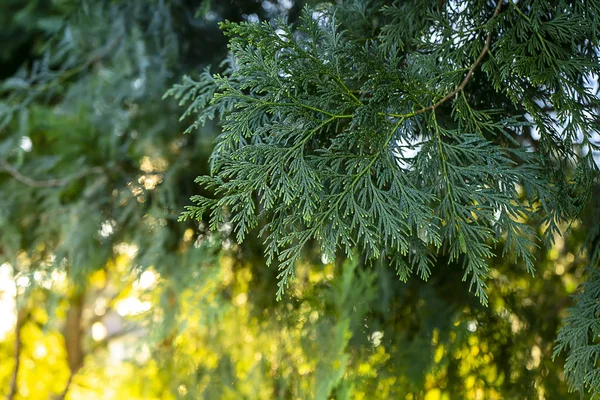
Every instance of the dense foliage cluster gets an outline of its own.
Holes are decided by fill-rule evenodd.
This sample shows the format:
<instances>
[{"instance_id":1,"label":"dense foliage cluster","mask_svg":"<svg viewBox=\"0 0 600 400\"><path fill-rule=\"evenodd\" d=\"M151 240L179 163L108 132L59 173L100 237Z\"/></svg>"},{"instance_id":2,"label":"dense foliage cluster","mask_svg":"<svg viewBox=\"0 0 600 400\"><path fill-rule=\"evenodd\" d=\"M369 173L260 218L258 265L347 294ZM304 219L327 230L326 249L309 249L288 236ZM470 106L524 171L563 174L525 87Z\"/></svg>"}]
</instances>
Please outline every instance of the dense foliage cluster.
<instances>
[{"instance_id":1,"label":"dense foliage cluster","mask_svg":"<svg viewBox=\"0 0 600 400\"><path fill-rule=\"evenodd\" d=\"M169 92L189 107L183 116L200 113L190 130L218 115L224 127L212 155L211 174L196 180L217 197L195 196L183 218L200 218L210 213L212 230L230 222L241 243L249 231L261 225L267 263L277 259L280 271L279 298L288 284L302 249L315 239L325 259L335 259L340 249L349 257L357 247L368 260L384 258L404 281L414 271L427 280L440 255L462 262L470 287L486 304L486 281L495 246L501 243L503 256L522 258L529 272L534 273L533 249L542 240L549 245L560 232L559 224L575 220L585 208L598 177L598 100L592 84L600 71L598 59L598 2L504 2L472 1L463 3L428 1L422 2L396 2L392 6L358 1L306 10L295 27L282 20L272 23L225 23L221 26L230 38L231 56L223 73L211 75L207 69L197 82L188 77ZM588 349L589 362L578 366L586 373L593 368L598 354ZM575 323L583 339L587 340L588 330ZM577 348L577 339L568 343Z\"/></svg>"}]
</instances>

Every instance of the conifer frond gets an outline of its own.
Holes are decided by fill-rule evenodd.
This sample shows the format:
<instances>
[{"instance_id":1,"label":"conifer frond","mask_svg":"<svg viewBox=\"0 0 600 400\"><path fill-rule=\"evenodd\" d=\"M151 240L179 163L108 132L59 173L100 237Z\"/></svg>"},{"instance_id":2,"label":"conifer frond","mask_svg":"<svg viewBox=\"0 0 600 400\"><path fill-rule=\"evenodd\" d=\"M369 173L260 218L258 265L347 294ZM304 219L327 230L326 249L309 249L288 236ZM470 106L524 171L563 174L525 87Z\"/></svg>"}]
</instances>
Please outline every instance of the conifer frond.
<instances>
[{"instance_id":1,"label":"conifer frond","mask_svg":"<svg viewBox=\"0 0 600 400\"><path fill-rule=\"evenodd\" d=\"M533 273L533 251L540 239L552 240L560 222L577 216L596 177L597 167L589 156L580 156L579 143L593 147L591 111L599 101L577 81L598 71L595 53L574 44L591 31L584 22L591 15L577 5L569 5L570 15L581 23L569 28L564 17L544 19L539 15L553 15L553 6L523 5L515 3L472 1L463 7L451 2L423 1L384 6L376 17L363 18L373 25L343 19L373 11L356 3L305 10L296 28L281 20L274 23L222 23L222 28L230 40L232 67L222 75L203 73L199 82L189 78L169 92L189 107L184 115L199 112L192 128L219 114L223 130L214 150L212 175L199 181L214 192L215 198L195 197L182 218L199 218L209 212L213 229L226 221L233 224L239 241L261 223L268 263L277 261L281 270L278 297L282 296L305 244L316 239L325 257L332 259L342 250L348 257L358 248L368 260L384 258L397 268L400 279L406 279L415 271L426 280L439 255L463 263L470 289L485 303L489 261L500 241ZM531 153L520 138L534 126L541 136L537 153ZM485 105L475 101L471 91L487 91L491 101ZM565 167L575 164L582 179L574 179ZM531 219L547 226L542 234L530 227ZM551 104L558 112L549 115L540 104Z\"/></svg>"},{"instance_id":2,"label":"conifer frond","mask_svg":"<svg viewBox=\"0 0 600 400\"><path fill-rule=\"evenodd\" d=\"M563 324L558 333L554 350L553 359L562 353L566 353L565 374L572 390L577 390L581 392L600 393L600 369L598 365L598 359L600 355L598 338L600 333L600 224L595 224L589 233L585 246L588 258L587 278L574 297L574 304L569 310L569 315L563 319ZM600 216L600 202L596 196L591 217L597 220Z\"/></svg>"}]
</instances>

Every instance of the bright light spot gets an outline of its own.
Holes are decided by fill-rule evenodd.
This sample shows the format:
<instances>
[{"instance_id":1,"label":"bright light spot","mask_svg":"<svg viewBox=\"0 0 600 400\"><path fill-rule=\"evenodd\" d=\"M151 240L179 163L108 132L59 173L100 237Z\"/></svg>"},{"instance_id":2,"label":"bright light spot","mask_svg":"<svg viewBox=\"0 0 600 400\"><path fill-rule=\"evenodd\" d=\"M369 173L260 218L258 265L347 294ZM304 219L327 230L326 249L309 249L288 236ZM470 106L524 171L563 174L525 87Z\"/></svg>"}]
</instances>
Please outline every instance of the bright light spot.
<instances>
[{"instance_id":1,"label":"bright light spot","mask_svg":"<svg viewBox=\"0 0 600 400\"><path fill-rule=\"evenodd\" d=\"M109 357L110 361L114 363L118 363L123 360L127 358L127 349L125 343L121 340L111 340L108 345Z\"/></svg>"},{"instance_id":2,"label":"bright light spot","mask_svg":"<svg viewBox=\"0 0 600 400\"><path fill-rule=\"evenodd\" d=\"M381 343L382 340L384 336L384 333L380 331L375 331L371 334L370 339L371 341L375 347L378 347Z\"/></svg>"},{"instance_id":3,"label":"bright light spot","mask_svg":"<svg viewBox=\"0 0 600 400\"><path fill-rule=\"evenodd\" d=\"M27 276L21 276L16 279L16 283L17 287L24 288L29 287L29 286L31 282L30 278Z\"/></svg>"},{"instance_id":4,"label":"bright light spot","mask_svg":"<svg viewBox=\"0 0 600 400\"><path fill-rule=\"evenodd\" d=\"M410 170L412 169L412 163L414 158L421 152L422 148L422 142L419 138L406 137L406 135L401 135L395 142L395 147L393 151L396 161L398 165L401 169Z\"/></svg>"},{"instance_id":5,"label":"bright light spot","mask_svg":"<svg viewBox=\"0 0 600 400\"><path fill-rule=\"evenodd\" d=\"M531 350L531 360L527 362L526 368L529 370L533 370L531 369L536 368L540 365L542 352L541 351L540 347L536 345L534 345Z\"/></svg>"},{"instance_id":6,"label":"bright light spot","mask_svg":"<svg viewBox=\"0 0 600 400\"><path fill-rule=\"evenodd\" d=\"M286 32L282 29L277 29L275 32L280 39L284 41L288 41L290 39L287 36Z\"/></svg>"},{"instance_id":7,"label":"bright light spot","mask_svg":"<svg viewBox=\"0 0 600 400\"><path fill-rule=\"evenodd\" d=\"M330 260L330 259L327 254L322 254L321 256L321 260L322 264L328 264L332 262L334 260Z\"/></svg>"},{"instance_id":8,"label":"bright light spot","mask_svg":"<svg viewBox=\"0 0 600 400\"><path fill-rule=\"evenodd\" d=\"M557 275L561 275L565 272L565 268L563 264L558 263L555 267L555 272Z\"/></svg>"},{"instance_id":9,"label":"bright light spot","mask_svg":"<svg viewBox=\"0 0 600 400\"><path fill-rule=\"evenodd\" d=\"M499 208L494 212L494 217L495 221L498 221L500 218L502 214L502 210L503 209Z\"/></svg>"},{"instance_id":10,"label":"bright light spot","mask_svg":"<svg viewBox=\"0 0 600 400\"><path fill-rule=\"evenodd\" d=\"M33 357L37 359L38 359L45 357L47 355L47 351L46 347L42 344L38 344L35 348L33 353Z\"/></svg>"},{"instance_id":11,"label":"bright light spot","mask_svg":"<svg viewBox=\"0 0 600 400\"><path fill-rule=\"evenodd\" d=\"M141 170L145 173L151 173L154 171L154 167L151 160L149 156L143 156L140 162L140 170Z\"/></svg>"},{"instance_id":12,"label":"bright light spot","mask_svg":"<svg viewBox=\"0 0 600 400\"><path fill-rule=\"evenodd\" d=\"M252 14L248 15L247 18L248 22L255 23L259 22L259 19L257 15L258 14Z\"/></svg>"},{"instance_id":13,"label":"bright light spot","mask_svg":"<svg viewBox=\"0 0 600 400\"><path fill-rule=\"evenodd\" d=\"M193 239L194 231L190 228L189 228L185 230L183 237L184 242L188 242L192 240Z\"/></svg>"},{"instance_id":14,"label":"bright light spot","mask_svg":"<svg viewBox=\"0 0 600 400\"><path fill-rule=\"evenodd\" d=\"M441 390L438 388L429 389L424 398L424 400L441 400L442 398Z\"/></svg>"},{"instance_id":15,"label":"bright light spot","mask_svg":"<svg viewBox=\"0 0 600 400\"><path fill-rule=\"evenodd\" d=\"M4 263L0 265L0 277L5 277L12 276L12 270L13 272L12 266L8 263ZM0 282L2 282L1 279Z\"/></svg>"},{"instance_id":16,"label":"bright light spot","mask_svg":"<svg viewBox=\"0 0 600 400\"><path fill-rule=\"evenodd\" d=\"M304 363L300 365L298 369L298 374L302 375L306 375L311 372L311 367L309 364L305 363Z\"/></svg>"},{"instance_id":17,"label":"bright light spot","mask_svg":"<svg viewBox=\"0 0 600 400\"><path fill-rule=\"evenodd\" d=\"M157 185L163 181L163 178L162 174L148 174L146 175L140 176L138 179L138 183L142 185L147 190L153 190Z\"/></svg>"},{"instance_id":18,"label":"bright light spot","mask_svg":"<svg viewBox=\"0 0 600 400\"><path fill-rule=\"evenodd\" d=\"M104 298L99 298L95 300L94 309L94 313L99 316L105 315L106 311L107 305L107 300Z\"/></svg>"},{"instance_id":19,"label":"bright light spot","mask_svg":"<svg viewBox=\"0 0 600 400\"><path fill-rule=\"evenodd\" d=\"M118 301L115 306L117 313L122 316L131 315L135 315L140 314L146 312L151 309L151 303L147 301L143 302L136 298L130 297Z\"/></svg>"},{"instance_id":20,"label":"bright light spot","mask_svg":"<svg viewBox=\"0 0 600 400\"><path fill-rule=\"evenodd\" d=\"M139 90L143 85L145 80L142 78L138 78L134 80L133 85L134 90Z\"/></svg>"},{"instance_id":21,"label":"bright light spot","mask_svg":"<svg viewBox=\"0 0 600 400\"><path fill-rule=\"evenodd\" d=\"M134 244L122 243L120 243L114 246L115 253L122 254L129 256L128 257L132 258L136 255L139 250L138 246Z\"/></svg>"},{"instance_id":22,"label":"bright light spot","mask_svg":"<svg viewBox=\"0 0 600 400\"><path fill-rule=\"evenodd\" d=\"M66 287L67 283L67 272L64 270L56 270L56 269L51 272L51 287L55 287L54 288L58 287L62 288Z\"/></svg>"},{"instance_id":23,"label":"bright light spot","mask_svg":"<svg viewBox=\"0 0 600 400\"><path fill-rule=\"evenodd\" d=\"M231 223L227 222L225 223L219 227L218 231L223 233L228 234L231 232L233 227Z\"/></svg>"},{"instance_id":24,"label":"bright light spot","mask_svg":"<svg viewBox=\"0 0 600 400\"><path fill-rule=\"evenodd\" d=\"M155 172L163 172L167 170L168 166L168 161L161 157L156 157L152 159L148 156L144 156L140 161L140 170L148 174Z\"/></svg>"},{"instance_id":25,"label":"bright light spot","mask_svg":"<svg viewBox=\"0 0 600 400\"><path fill-rule=\"evenodd\" d=\"M107 334L107 330L104 324L100 322L97 322L92 325L92 327L91 331L93 340L98 341L100 341L106 338Z\"/></svg>"},{"instance_id":26,"label":"bright light spot","mask_svg":"<svg viewBox=\"0 0 600 400\"><path fill-rule=\"evenodd\" d=\"M107 220L102 223L101 226L99 233L102 237L106 238L112 234L113 232L114 234L114 229L116 226L116 221L112 220Z\"/></svg>"},{"instance_id":27,"label":"bright light spot","mask_svg":"<svg viewBox=\"0 0 600 400\"><path fill-rule=\"evenodd\" d=\"M178 393L183 396L185 396L188 392L187 387L185 385L181 384L178 388Z\"/></svg>"},{"instance_id":28,"label":"bright light spot","mask_svg":"<svg viewBox=\"0 0 600 400\"><path fill-rule=\"evenodd\" d=\"M509 318L511 323L511 331L516 334L517 333L522 329L524 324L520 321L520 320L515 314L511 314Z\"/></svg>"},{"instance_id":29,"label":"bright light spot","mask_svg":"<svg viewBox=\"0 0 600 400\"><path fill-rule=\"evenodd\" d=\"M244 305L247 301L247 294L245 293L240 293L240 294L236 296L234 300L234 304L238 306Z\"/></svg>"},{"instance_id":30,"label":"bright light spot","mask_svg":"<svg viewBox=\"0 0 600 400\"><path fill-rule=\"evenodd\" d=\"M13 272L12 267L9 263L5 263L0 266L0 300L4 296L14 298L16 294L16 289L12 274Z\"/></svg>"},{"instance_id":31,"label":"bright light spot","mask_svg":"<svg viewBox=\"0 0 600 400\"><path fill-rule=\"evenodd\" d=\"M12 265L5 263L0 266L0 340L2 340L13 328L16 323L17 318L16 311L15 294L16 296L16 287L12 275Z\"/></svg>"},{"instance_id":32,"label":"bright light spot","mask_svg":"<svg viewBox=\"0 0 600 400\"><path fill-rule=\"evenodd\" d=\"M477 323L474 321L469 321L467 327L467 329L471 332L475 332L477 329Z\"/></svg>"},{"instance_id":33,"label":"bright light spot","mask_svg":"<svg viewBox=\"0 0 600 400\"><path fill-rule=\"evenodd\" d=\"M292 0L279 0L279 3L282 8L286 10L288 10L292 8L293 4Z\"/></svg>"},{"instance_id":34,"label":"bright light spot","mask_svg":"<svg viewBox=\"0 0 600 400\"><path fill-rule=\"evenodd\" d=\"M30 138L26 136L22 136L20 142L19 147L23 150L27 152L30 152L32 149L32 142Z\"/></svg>"},{"instance_id":35,"label":"bright light spot","mask_svg":"<svg viewBox=\"0 0 600 400\"><path fill-rule=\"evenodd\" d=\"M139 290L146 290L151 289L155 287L158 279L158 274L150 270L145 270L140 276L133 284L134 289Z\"/></svg>"}]
</instances>

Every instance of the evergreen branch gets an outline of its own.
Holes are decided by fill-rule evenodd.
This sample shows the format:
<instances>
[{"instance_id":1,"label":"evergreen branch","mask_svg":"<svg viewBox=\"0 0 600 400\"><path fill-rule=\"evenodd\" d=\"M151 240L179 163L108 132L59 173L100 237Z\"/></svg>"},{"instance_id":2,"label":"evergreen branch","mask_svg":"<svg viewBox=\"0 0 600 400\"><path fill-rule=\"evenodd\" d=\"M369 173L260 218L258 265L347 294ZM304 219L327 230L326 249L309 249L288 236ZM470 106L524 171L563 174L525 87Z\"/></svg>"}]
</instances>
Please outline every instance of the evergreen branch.
<instances>
[{"instance_id":1,"label":"evergreen branch","mask_svg":"<svg viewBox=\"0 0 600 400\"><path fill-rule=\"evenodd\" d=\"M397 117L406 117L419 115L434 110L449 100L457 94L463 91L473 75L476 69L481 63L488 52L491 44L492 34L491 29L487 34L484 46L478 57L469 69L466 75L460 84L452 91L435 103L425 108L423 108L413 113L405 114L389 114L390 116ZM493 14L488 23L489 24L500 12L503 0L498 0Z\"/></svg>"},{"instance_id":2,"label":"evergreen branch","mask_svg":"<svg viewBox=\"0 0 600 400\"><path fill-rule=\"evenodd\" d=\"M60 72L60 75L53 79L45 82L40 83L28 89L38 93L57 87L63 84L65 81L104 59L112 54L123 38L123 34L117 34L106 44L93 52L91 56L81 63L69 69Z\"/></svg>"},{"instance_id":3,"label":"evergreen branch","mask_svg":"<svg viewBox=\"0 0 600 400\"><path fill-rule=\"evenodd\" d=\"M364 177L366 173L370 172L373 166L378 159L388 147L396 132L403 122L405 118L401 118L394 126L388 136L382 149L372 156L372 160L357 174L355 178L345 189L338 197L335 203L330 207L321 220L326 221L332 211L336 210L339 206L341 202L355 187L358 182ZM316 229L320 226L317 223L312 229L313 233L316 233Z\"/></svg>"},{"instance_id":4,"label":"evergreen branch","mask_svg":"<svg viewBox=\"0 0 600 400\"><path fill-rule=\"evenodd\" d=\"M81 64L61 73L61 75L56 79L37 86L34 89L38 92L44 91L58 86L64 83L65 81L83 71L107 57L110 56L119 44L123 36L122 34L117 34L110 42L99 49L95 54L91 56Z\"/></svg>"},{"instance_id":5,"label":"evergreen branch","mask_svg":"<svg viewBox=\"0 0 600 400\"><path fill-rule=\"evenodd\" d=\"M189 208L184 217L200 219L208 211L211 230L230 220L239 240L262 220L268 264L276 257L280 263L278 298L294 275L294 263L313 238L325 256L334 257L342 249L348 257L357 246L367 260L385 256L404 280L415 270L426 279L441 252L452 262L464 261L465 279L484 305L490 260L499 244L533 272L535 241L558 232L559 224L580 212L588 197L583 194L597 175L592 156L580 157L571 147L576 134L593 123L586 113L594 102L578 88L575 78L593 70L590 61L566 59L559 78L554 78L562 64L555 60L534 61L530 55L535 50L543 60L564 46L541 28L525 25L522 18L501 18L502 0L494 0L493 14L488 1L480 10L457 9L450 13L433 13L414 26L408 5L393 5L380 12L391 19L372 18L374 27L384 21L377 38L363 45L353 44L354 24L335 23L335 9L314 15L307 7L296 31L283 21L272 24L227 23L222 26L231 38L232 69L226 76L203 77L201 84L185 83L174 93L183 103L193 102L188 110L201 113L196 123L220 113L223 129L213 153L212 176L198 182L215 193L216 201L194 196L195 207ZM545 153L539 158L528 156L517 135L522 134L524 112L530 113L543 134ZM576 114L568 133L569 144L563 143L554 118L541 118L534 105L556 103ZM492 108L513 100L517 109L488 110L484 102L468 103L466 89L482 67L483 94L496 96ZM575 183L566 172L555 168L549 173L547 165L569 166L572 159L578 162ZM549 227L540 233L530 227L528 221L539 212ZM519 57L505 50L518 42ZM416 42L424 44L415 49L403 45ZM502 86L515 70L517 78ZM582 142L592 148L589 134ZM529 80L527 68L538 74ZM547 39L538 44L537 34ZM441 107L451 101L452 108Z\"/></svg>"},{"instance_id":6,"label":"evergreen branch","mask_svg":"<svg viewBox=\"0 0 600 400\"><path fill-rule=\"evenodd\" d=\"M456 218L456 206L451 185L451 181L449 175L448 176L447 158L443 150L443 145L440 130L439 124L437 123L436 114L433 110L432 115L435 127L435 138L437 145L438 150L441 160L442 167L442 171L446 185L447 195L451 202L452 210L454 214L452 219ZM458 230L458 224L455 225L457 232Z\"/></svg>"},{"instance_id":7,"label":"evergreen branch","mask_svg":"<svg viewBox=\"0 0 600 400\"><path fill-rule=\"evenodd\" d=\"M250 102L258 103L264 106L275 107L292 107L297 106L304 109L320 113L330 117L338 119L347 118L352 118L353 114L336 114L302 102L298 100L294 97L288 94L291 102L287 103L267 100L245 94L240 90L227 83L227 93L218 93L215 95L215 99L225 98L233 98L246 100ZM235 94L234 96L231 92Z\"/></svg>"},{"instance_id":8,"label":"evergreen branch","mask_svg":"<svg viewBox=\"0 0 600 400\"><path fill-rule=\"evenodd\" d=\"M293 103L273 103L273 105L282 106L293 105L297 105L301 107L306 109L324 114L333 118L340 119L347 118L351 118L354 116L351 114L336 114L320 109L319 108L302 103L293 98L292 99Z\"/></svg>"},{"instance_id":9,"label":"evergreen branch","mask_svg":"<svg viewBox=\"0 0 600 400\"><path fill-rule=\"evenodd\" d=\"M349 89L342 79L340 79L339 75L332 72L322 63L320 59L313 54L304 50L296 41L297 40L292 39L290 41L295 50L302 55L307 58L311 59L319 68L323 73L329 76L352 98L355 103L359 105L363 105L362 101L354 95L353 91ZM289 43L277 36L277 40L284 46L285 46ZM311 43L314 52L316 52L315 42L315 38L313 36Z\"/></svg>"},{"instance_id":10,"label":"evergreen branch","mask_svg":"<svg viewBox=\"0 0 600 400\"><path fill-rule=\"evenodd\" d=\"M286 158L290 155L296 150L302 146L317 132L328 124L335 120L337 117L333 116L332 117L324 121L316 127L309 131L307 135L305 137L292 147L290 148L286 154Z\"/></svg>"}]
</instances>

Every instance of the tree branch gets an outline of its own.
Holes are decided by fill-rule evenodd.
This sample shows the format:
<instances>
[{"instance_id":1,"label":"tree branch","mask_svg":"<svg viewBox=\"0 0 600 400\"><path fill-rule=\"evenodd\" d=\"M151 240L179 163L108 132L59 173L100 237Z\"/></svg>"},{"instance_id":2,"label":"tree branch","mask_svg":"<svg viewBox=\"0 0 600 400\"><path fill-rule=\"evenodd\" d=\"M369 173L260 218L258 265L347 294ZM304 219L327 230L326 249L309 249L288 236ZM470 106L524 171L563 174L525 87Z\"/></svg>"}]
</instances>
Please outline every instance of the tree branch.
<instances>
[{"instance_id":1,"label":"tree branch","mask_svg":"<svg viewBox=\"0 0 600 400\"><path fill-rule=\"evenodd\" d=\"M410 117L422 114L426 112L434 110L441 105L462 91L463 91L473 74L475 70L481 63L488 52L491 43L492 35L492 31L490 30L487 35L483 49L475 61L471 66L462 82L452 91L435 103L425 108L423 108L415 112L407 114L390 114L390 116L397 117ZM496 17L500 13L501 5L503 4L503 0L498 0L493 14L488 23Z\"/></svg>"},{"instance_id":2,"label":"tree branch","mask_svg":"<svg viewBox=\"0 0 600 400\"><path fill-rule=\"evenodd\" d=\"M122 38L122 34L118 34L106 45L98 50L96 50L96 54L89 57L86 61L81 64L63 72L61 75L54 79L39 85L33 89L39 92L53 88L59 85L66 80L100 61L111 54L116 49Z\"/></svg>"},{"instance_id":3,"label":"tree branch","mask_svg":"<svg viewBox=\"0 0 600 400\"><path fill-rule=\"evenodd\" d=\"M56 397L57 400L64 400L71 387L74 377L83 365L85 354L83 347L83 332L82 321L83 311L85 304L85 296L86 292L85 288L75 289L69 299L69 309L67 313L63 334L67 356L67 360L69 367L69 377L64 389L61 394Z\"/></svg>"},{"instance_id":4,"label":"tree branch","mask_svg":"<svg viewBox=\"0 0 600 400\"><path fill-rule=\"evenodd\" d=\"M10 389L7 400L11 400L15 399L18 392L18 378L20 366L21 362L20 361L22 349L22 328L25 323L27 319L27 313L23 310L17 310L17 318L15 330L15 355L14 353L15 365L11 380Z\"/></svg>"},{"instance_id":5,"label":"tree branch","mask_svg":"<svg viewBox=\"0 0 600 400\"><path fill-rule=\"evenodd\" d=\"M104 173L104 169L101 167L93 167L64 178L60 178L44 180L36 180L22 174L4 160L0 158L0 168L9 174L18 181L28 186L38 188L60 187L65 185L74 180L76 180L91 174L99 174Z\"/></svg>"}]
</instances>

